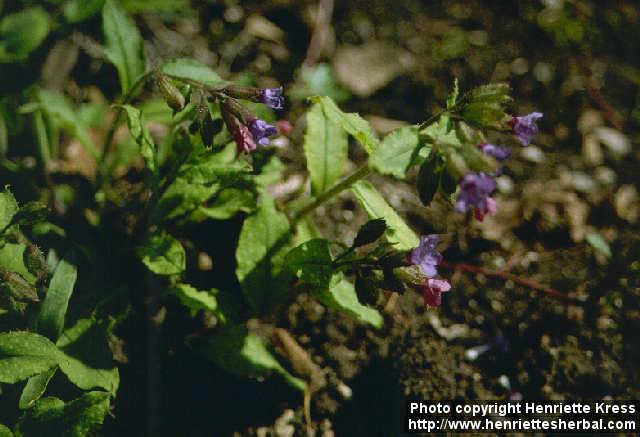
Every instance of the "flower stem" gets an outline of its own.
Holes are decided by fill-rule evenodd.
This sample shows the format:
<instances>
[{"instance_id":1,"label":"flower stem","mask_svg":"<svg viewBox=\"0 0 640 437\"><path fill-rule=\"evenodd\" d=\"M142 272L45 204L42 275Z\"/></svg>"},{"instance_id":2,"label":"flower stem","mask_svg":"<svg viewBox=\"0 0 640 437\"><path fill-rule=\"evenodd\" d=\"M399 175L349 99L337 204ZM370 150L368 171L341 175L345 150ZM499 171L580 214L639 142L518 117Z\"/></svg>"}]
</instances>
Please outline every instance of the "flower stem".
<instances>
[{"instance_id":1,"label":"flower stem","mask_svg":"<svg viewBox=\"0 0 640 437\"><path fill-rule=\"evenodd\" d=\"M356 182L368 176L371 170L367 163L359 168L353 173L335 184L328 190L322 193L311 202L303 206L296 211L293 211L292 216L292 223L295 224L306 215L338 194L352 185Z\"/></svg>"}]
</instances>

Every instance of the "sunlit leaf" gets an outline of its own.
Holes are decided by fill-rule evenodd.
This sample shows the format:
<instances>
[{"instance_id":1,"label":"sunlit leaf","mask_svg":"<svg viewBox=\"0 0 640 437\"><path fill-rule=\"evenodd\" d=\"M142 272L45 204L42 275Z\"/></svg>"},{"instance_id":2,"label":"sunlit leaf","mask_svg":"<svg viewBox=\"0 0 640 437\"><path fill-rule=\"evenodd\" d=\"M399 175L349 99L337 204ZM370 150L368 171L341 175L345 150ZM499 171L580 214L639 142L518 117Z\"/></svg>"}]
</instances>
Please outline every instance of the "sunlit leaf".
<instances>
[{"instance_id":1,"label":"sunlit leaf","mask_svg":"<svg viewBox=\"0 0 640 437\"><path fill-rule=\"evenodd\" d=\"M144 264L153 272L160 275L169 275L178 274L184 271L186 267L186 255L183 247L180 242L170 235L165 233L152 235L138 250L138 254L141 258Z\"/></svg>"},{"instance_id":2,"label":"sunlit leaf","mask_svg":"<svg viewBox=\"0 0 640 437\"><path fill-rule=\"evenodd\" d=\"M407 171L412 164L418 151L422 146L419 139L417 126L408 126L394 130L386 136L372 155L370 159L370 165L377 171L383 174L391 175L399 179L404 179Z\"/></svg>"},{"instance_id":3,"label":"sunlit leaf","mask_svg":"<svg viewBox=\"0 0 640 437\"><path fill-rule=\"evenodd\" d=\"M59 352L55 345L45 337L37 334L24 331L0 333L0 382L12 384L19 381L40 373L47 371L57 366L59 356Z\"/></svg>"},{"instance_id":4,"label":"sunlit leaf","mask_svg":"<svg viewBox=\"0 0 640 437\"><path fill-rule=\"evenodd\" d=\"M13 14L7 15L0 21L0 63L7 63L21 61L25 60L33 50L39 47L49 33L50 25L49 15L41 7L30 7Z\"/></svg>"},{"instance_id":5,"label":"sunlit leaf","mask_svg":"<svg viewBox=\"0 0 640 437\"><path fill-rule=\"evenodd\" d=\"M40 308L40 312L36 324L37 331L42 334L53 340L56 341L64 328L65 316L70 298L77 278L77 268L65 260L61 260L58 264L49 285L49 288Z\"/></svg>"}]
</instances>

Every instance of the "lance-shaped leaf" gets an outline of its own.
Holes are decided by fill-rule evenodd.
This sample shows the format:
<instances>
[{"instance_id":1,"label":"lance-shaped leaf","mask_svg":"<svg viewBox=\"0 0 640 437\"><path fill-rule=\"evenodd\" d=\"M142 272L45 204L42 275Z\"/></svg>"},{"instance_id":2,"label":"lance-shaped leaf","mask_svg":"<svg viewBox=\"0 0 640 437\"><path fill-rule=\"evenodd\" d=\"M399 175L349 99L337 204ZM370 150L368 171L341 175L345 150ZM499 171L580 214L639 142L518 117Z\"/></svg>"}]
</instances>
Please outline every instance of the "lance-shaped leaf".
<instances>
[{"instance_id":1,"label":"lance-shaped leaf","mask_svg":"<svg viewBox=\"0 0 640 437\"><path fill-rule=\"evenodd\" d=\"M50 20L48 15L41 7L30 7L22 10L16 13L4 16L0 22L0 63L7 63L21 61L25 60L33 50L35 50L43 41L49 32L50 26Z\"/></svg>"},{"instance_id":2,"label":"lance-shaped leaf","mask_svg":"<svg viewBox=\"0 0 640 437\"><path fill-rule=\"evenodd\" d=\"M314 96L309 99L315 103L319 103L322 107L325 115L333 122L339 126L361 143L370 156L378 148L379 142L374 133L369 123L356 113L345 113L340 110L330 97L322 96Z\"/></svg>"},{"instance_id":3,"label":"lance-shaped leaf","mask_svg":"<svg viewBox=\"0 0 640 437\"><path fill-rule=\"evenodd\" d=\"M0 334L0 382L12 384L29 377L50 370L58 365L59 352L55 345L45 337L34 333L19 331L14 332L9 332Z\"/></svg>"},{"instance_id":4,"label":"lance-shaped leaf","mask_svg":"<svg viewBox=\"0 0 640 437\"><path fill-rule=\"evenodd\" d=\"M414 161L418 152L422 146L419 139L417 126L407 126L395 130L391 132L386 136L370 158L370 163L373 169L383 174L390 175L400 179L404 179L407 171Z\"/></svg>"},{"instance_id":5,"label":"lance-shaped leaf","mask_svg":"<svg viewBox=\"0 0 640 437\"><path fill-rule=\"evenodd\" d=\"M0 192L0 233L8 226L9 226L12 221L13 216L18 212L19 208L14 196L9 190L5 188L5 190Z\"/></svg>"},{"instance_id":6,"label":"lance-shaped leaf","mask_svg":"<svg viewBox=\"0 0 640 437\"><path fill-rule=\"evenodd\" d=\"M80 388L86 390L94 388L102 388L115 395L119 384L119 375L118 370L114 365L112 354L107 345L108 338L104 329L92 319L80 319L75 325L63 332L57 343L59 350L59 365L61 370L69 379L73 383Z\"/></svg>"},{"instance_id":7,"label":"lance-shaped leaf","mask_svg":"<svg viewBox=\"0 0 640 437\"><path fill-rule=\"evenodd\" d=\"M138 78L144 74L143 40L134 22L119 5L115 0L107 0L104 5L102 12L103 24L103 31L105 39L105 56L116 68L119 78L123 95L127 94Z\"/></svg>"},{"instance_id":8,"label":"lance-shaped leaf","mask_svg":"<svg viewBox=\"0 0 640 437\"><path fill-rule=\"evenodd\" d=\"M366 181L359 181L353 185L352 190L358 200L371 218L383 218L389 229L386 234L387 240L391 243L395 243L398 250L409 250L418 246L419 240L415 233L411 229L389 204L373 185Z\"/></svg>"},{"instance_id":9,"label":"lance-shaped leaf","mask_svg":"<svg viewBox=\"0 0 640 437\"><path fill-rule=\"evenodd\" d=\"M227 83L222 79L209 67L194 59L188 58L180 58L164 64L161 69L162 73L168 76L185 82L204 85L210 87L214 87Z\"/></svg>"},{"instance_id":10,"label":"lance-shaped leaf","mask_svg":"<svg viewBox=\"0 0 640 437\"><path fill-rule=\"evenodd\" d=\"M89 128L72 105L65 95L44 89L39 89L36 95L40 108L50 116L57 123L79 141L85 149L95 160L99 160L99 154L89 135Z\"/></svg>"},{"instance_id":11,"label":"lance-shaped leaf","mask_svg":"<svg viewBox=\"0 0 640 437\"><path fill-rule=\"evenodd\" d=\"M345 130L325 115L322 105L315 103L307 114L307 130L304 140L304 150L307 162L307 166L311 180L312 192L316 196L330 188L343 174L344 164L348 158L348 142Z\"/></svg>"},{"instance_id":12,"label":"lance-shaped leaf","mask_svg":"<svg viewBox=\"0 0 640 437\"><path fill-rule=\"evenodd\" d=\"M350 316L355 318L360 321L367 323L377 328L381 327L384 321L380 313L376 309L360 304L353 284L346 280L340 272L333 275L328 287L316 289L312 292L315 298L328 307L335 309Z\"/></svg>"},{"instance_id":13,"label":"lance-shaped leaf","mask_svg":"<svg viewBox=\"0 0 640 437\"><path fill-rule=\"evenodd\" d=\"M284 284L276 279L281 270L283 257L288 246L291 235L288 218L276 209L273 199L264 195L256 212L245 220L240 235L236 255L237 263L236 274L240 282L246 298L255 310L260 309L267 300L276 298Z\"/></svg>"},{"instance_id":14,"label":"lance-shaped leaf","mask_svg":"<svg viewBox=\"0 0 640 437\"><path fill-rule=\"evenodd\" d=\"M160 275L169 275L178 274L184 271L186 267L186 256L185 251L180 242L170 235L166 233L152 235L143 245L139 247L137 252L145 265L153 272Z\"/></svg>"},{"instance_id":15,"label":"lance-shaped leaf","mask_svg":"<svg viewBox=\"0 0 640 437\"><path fill-rule=\"evenodd\" d=\"M35 403L44 393L49 382L57 370L57 366L37 375L30 377L21 394L19 401L19 408L24 409L31 408Z\"/></svg>"},{"instance_id":16,"label":"lance-shaped leaf","mask_svg":"<svg viewBox=\"0 0 640 437\"><path fill-rule=\"evenodd\" d=\"M40 308L40 312L36 324L36 330L40 333L55 341L63 331L65 318L69 300L71 296L77 277L77 268L65 260L61 260L58 264L51 279L47 293Z\"/></svg>"},{"instance_id":17,"label":"lance-shaped leaf","mask_svg":"<svg viewBox=\"0 0 640 437\"><path fill-rule=\"evenodd\" d=\"M216 331L204 353L216 364L228 372L236 375L253 377L254 378L267 376L273 373L280 374L291 386L302 391L306 389L306 383L302 380L293 376L285 370L267 348L261 338L247 331L244 326L234 325L228 325Z\"/></svg>"},{"instance_id":18,"label":"lance-shaped leaf","mask_svg":"<svg viewBox=\"0 0 640 437\"><path fill-rule=\"evenodd\" d=\"M148 170L153 174L157 174L157 162L156 147L144 122L143 116L140 110L130 105L122 105L121 108L124 109L127 115L129 131L131 135L139 146L142 157Z\"/></svg>"},{"instance_id":19,"label":"lance-shaped leaf","mask_svg":"<svg viewBox=\"0 0 640 437\"><path fill-rule=\"evenodd\" d=\"M201 291L188 284L178 284L171 288L171 292L180 300L183 305L193 310L206 310L212 312L216 312L218 308L217 300L214 293L207 291Z\"/></svg>"},{"instance_id":20,"label":"lance-shaped leaf","mask_svg":"<svg viewBox=\"0 0 640 437\"><path fill-rule=\"evenodd\" d=\"M105 417L109 410L110 400L109 393L102 391L91 391L78 398L65 404L62 400L51 397L40 399L33 408L27 411L16 426L16 436L58 436L83 437L90 435L102 425Z\"/></svg>"}]
</instances>

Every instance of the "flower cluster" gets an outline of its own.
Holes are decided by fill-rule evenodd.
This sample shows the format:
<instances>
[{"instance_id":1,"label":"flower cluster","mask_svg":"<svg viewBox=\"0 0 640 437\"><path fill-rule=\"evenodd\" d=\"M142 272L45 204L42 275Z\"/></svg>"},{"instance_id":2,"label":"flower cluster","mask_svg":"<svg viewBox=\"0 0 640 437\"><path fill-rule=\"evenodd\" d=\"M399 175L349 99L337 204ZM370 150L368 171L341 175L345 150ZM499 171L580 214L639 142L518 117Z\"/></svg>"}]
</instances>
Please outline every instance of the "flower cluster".
<instances>
[{"instance_id":1,"label":"flower cluster","mask_svg":"<svg viewBox=\"0 0 640 437\"><path fill-rule=\"evenodd\" d=\"M284 105L283 87L264 89L231 85L223 89L218 97L221 104L222 117L237 146L238 151L248 153L254 150L259 146L267 146L270 142L269 137L278 134L278 128L255 116L247 109L239 103L238 99L245 99L264 104L273 109L283 109Z\"/></svg>"},{"instance_id":2,"label":"flower cluster","mask_svg":"<svg viewBox=\"0 0 640 437\"><path fill-rule=\"evenodd\" d=\"M426 306L439 306L441 303L441 293L447 292L452 288L446 279L438 279L432 278L437 275L437 266L442 262L442 255L436 250L439 240L438 235L428 235L421 237L419 245L410 252L409 259L412 264L420 267L427 278L420 286Z\"/></svg>"},{"instance_id":3,"label":"flower cluster","mask_svg":"<svg viewBox=\"0 0 640 437\"><path fill-rule=\"evenodd\" d=\"M494 214L497 210L496 201L490 196L497 186L494 177L500 175L501 169L490 175L483 173L470 173L465 175L459 183L460 189L456 201L455 210L460 213L466 213L469 209L473 209L475 218L481 222L486 215ZM513 117L509 123L513 133L523 146L527 146L538 133L537 121L544 115L536 111L527 115ZM483 153L492 157L499 161L504 161L510 157L512 151L507 147L501 146L489 143L484 143L477 146Z\"/></svg>"}]
</instances>

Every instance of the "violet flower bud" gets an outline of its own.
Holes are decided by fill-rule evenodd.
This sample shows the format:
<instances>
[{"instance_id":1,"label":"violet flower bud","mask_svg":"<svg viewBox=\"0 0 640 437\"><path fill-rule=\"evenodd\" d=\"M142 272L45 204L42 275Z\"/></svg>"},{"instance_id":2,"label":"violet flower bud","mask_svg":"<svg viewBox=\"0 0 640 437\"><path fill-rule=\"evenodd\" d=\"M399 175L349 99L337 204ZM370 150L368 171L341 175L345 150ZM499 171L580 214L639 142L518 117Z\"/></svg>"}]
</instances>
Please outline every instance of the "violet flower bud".
<instances>
[{"instance_id":1,"label":"violet flower bud","mask_svg":"<svg viewBox=\"0 0 640 437\"><path fill-rule=\"evenodd\" d=\"M446 280L432 279L428 279L426 283L422 288L423 295L425 306L441 306L441 293L448 292L450 291L451 287L450 283Z\"/></svg>"},{"instance_id":2,"label":"violet flower bud","mask_svg":"<svg viewBox=\"0 0 640 437\"><path fill-rule=\"evenodd\" d=\"M432 277L437 274L437 266L442 260L442 256L436 249L439 239L437 235L431 234L433 235L422 236L418 247L414 248L411 252L409 258L411 263L421 267L425 275Z\"/></svg>"},{"instance_id":3,"label":"violet flower bud","mask_svg":"<svg viewBox=\"0 0 640 437\"><path fill-rule=\"evenodd\" d=\"M492 157L499 161L503 161L509 158L511 154L511 150L509 148L488 143L484 143L477 146L483 153Z\"/></svg>"},{"instance_id":4,"label":"violet flower bud","mask_svg":"<svg viewBox=\"0 0 640 437\"><path fill-rule=\"evenodd\" d=\"M484 173L469 173L463 177L459 184L460 188L455 207L456 211L463 214L467 212L469 208L473 207L475 211L475 216L478 220L482 221L485 215L490 214L494 214L497 210L497 205L494 199L489 197L496 187L496 182L488 175Z\"/></svg>"},{"instance_id":5,"label":"violet flower bud","mask_svg":"<svg viewBox=\"0 0 640 437\"><path fill-rule=\"evenodd\" d=\"M538 133L538 127L536 123L538 119L542 118L543 114L539 112L533 112L524 116L516 116L511 120L511 124L513 132L524 147L529 145L529 144Z\"/></svg>"},{"instance_id":6,"label":"violet flower bud","mask_svg":"<svg viewBox=\"0 0 640 437\"><path fill-rule=\"evenodd\" d=\"M247 126L252 135L255 142L260 145L265 146L269 145L269 136L277 135L278 131L275 126L271 125L260 119L254 117L247 121Z\"/></svg>"},{"instance_id":7,"label":"violet flower bud","mask_svg":"<svg viewBox=\"0 0 640 437\"><path fill-rule=\"evenodd\" d=\"M244 125L233 115L229 112L223 109L222 111L222 115L226 125L232 136L236 144L238 151L248 153L256 149L257 147L253 137L248 128Z\"/></svg>"},{"instance_id":8,"label":"violet flower bud","mask_svg":"<svg viewBox=\"0 0 640 437\"><path fill-rule=\"evenodd\" d=\"M273 109L284 109L284 103L283 88L282 86L278 88L270 88L262 89L260 93L260 101Z\"/></svg>"}]
</instances>

